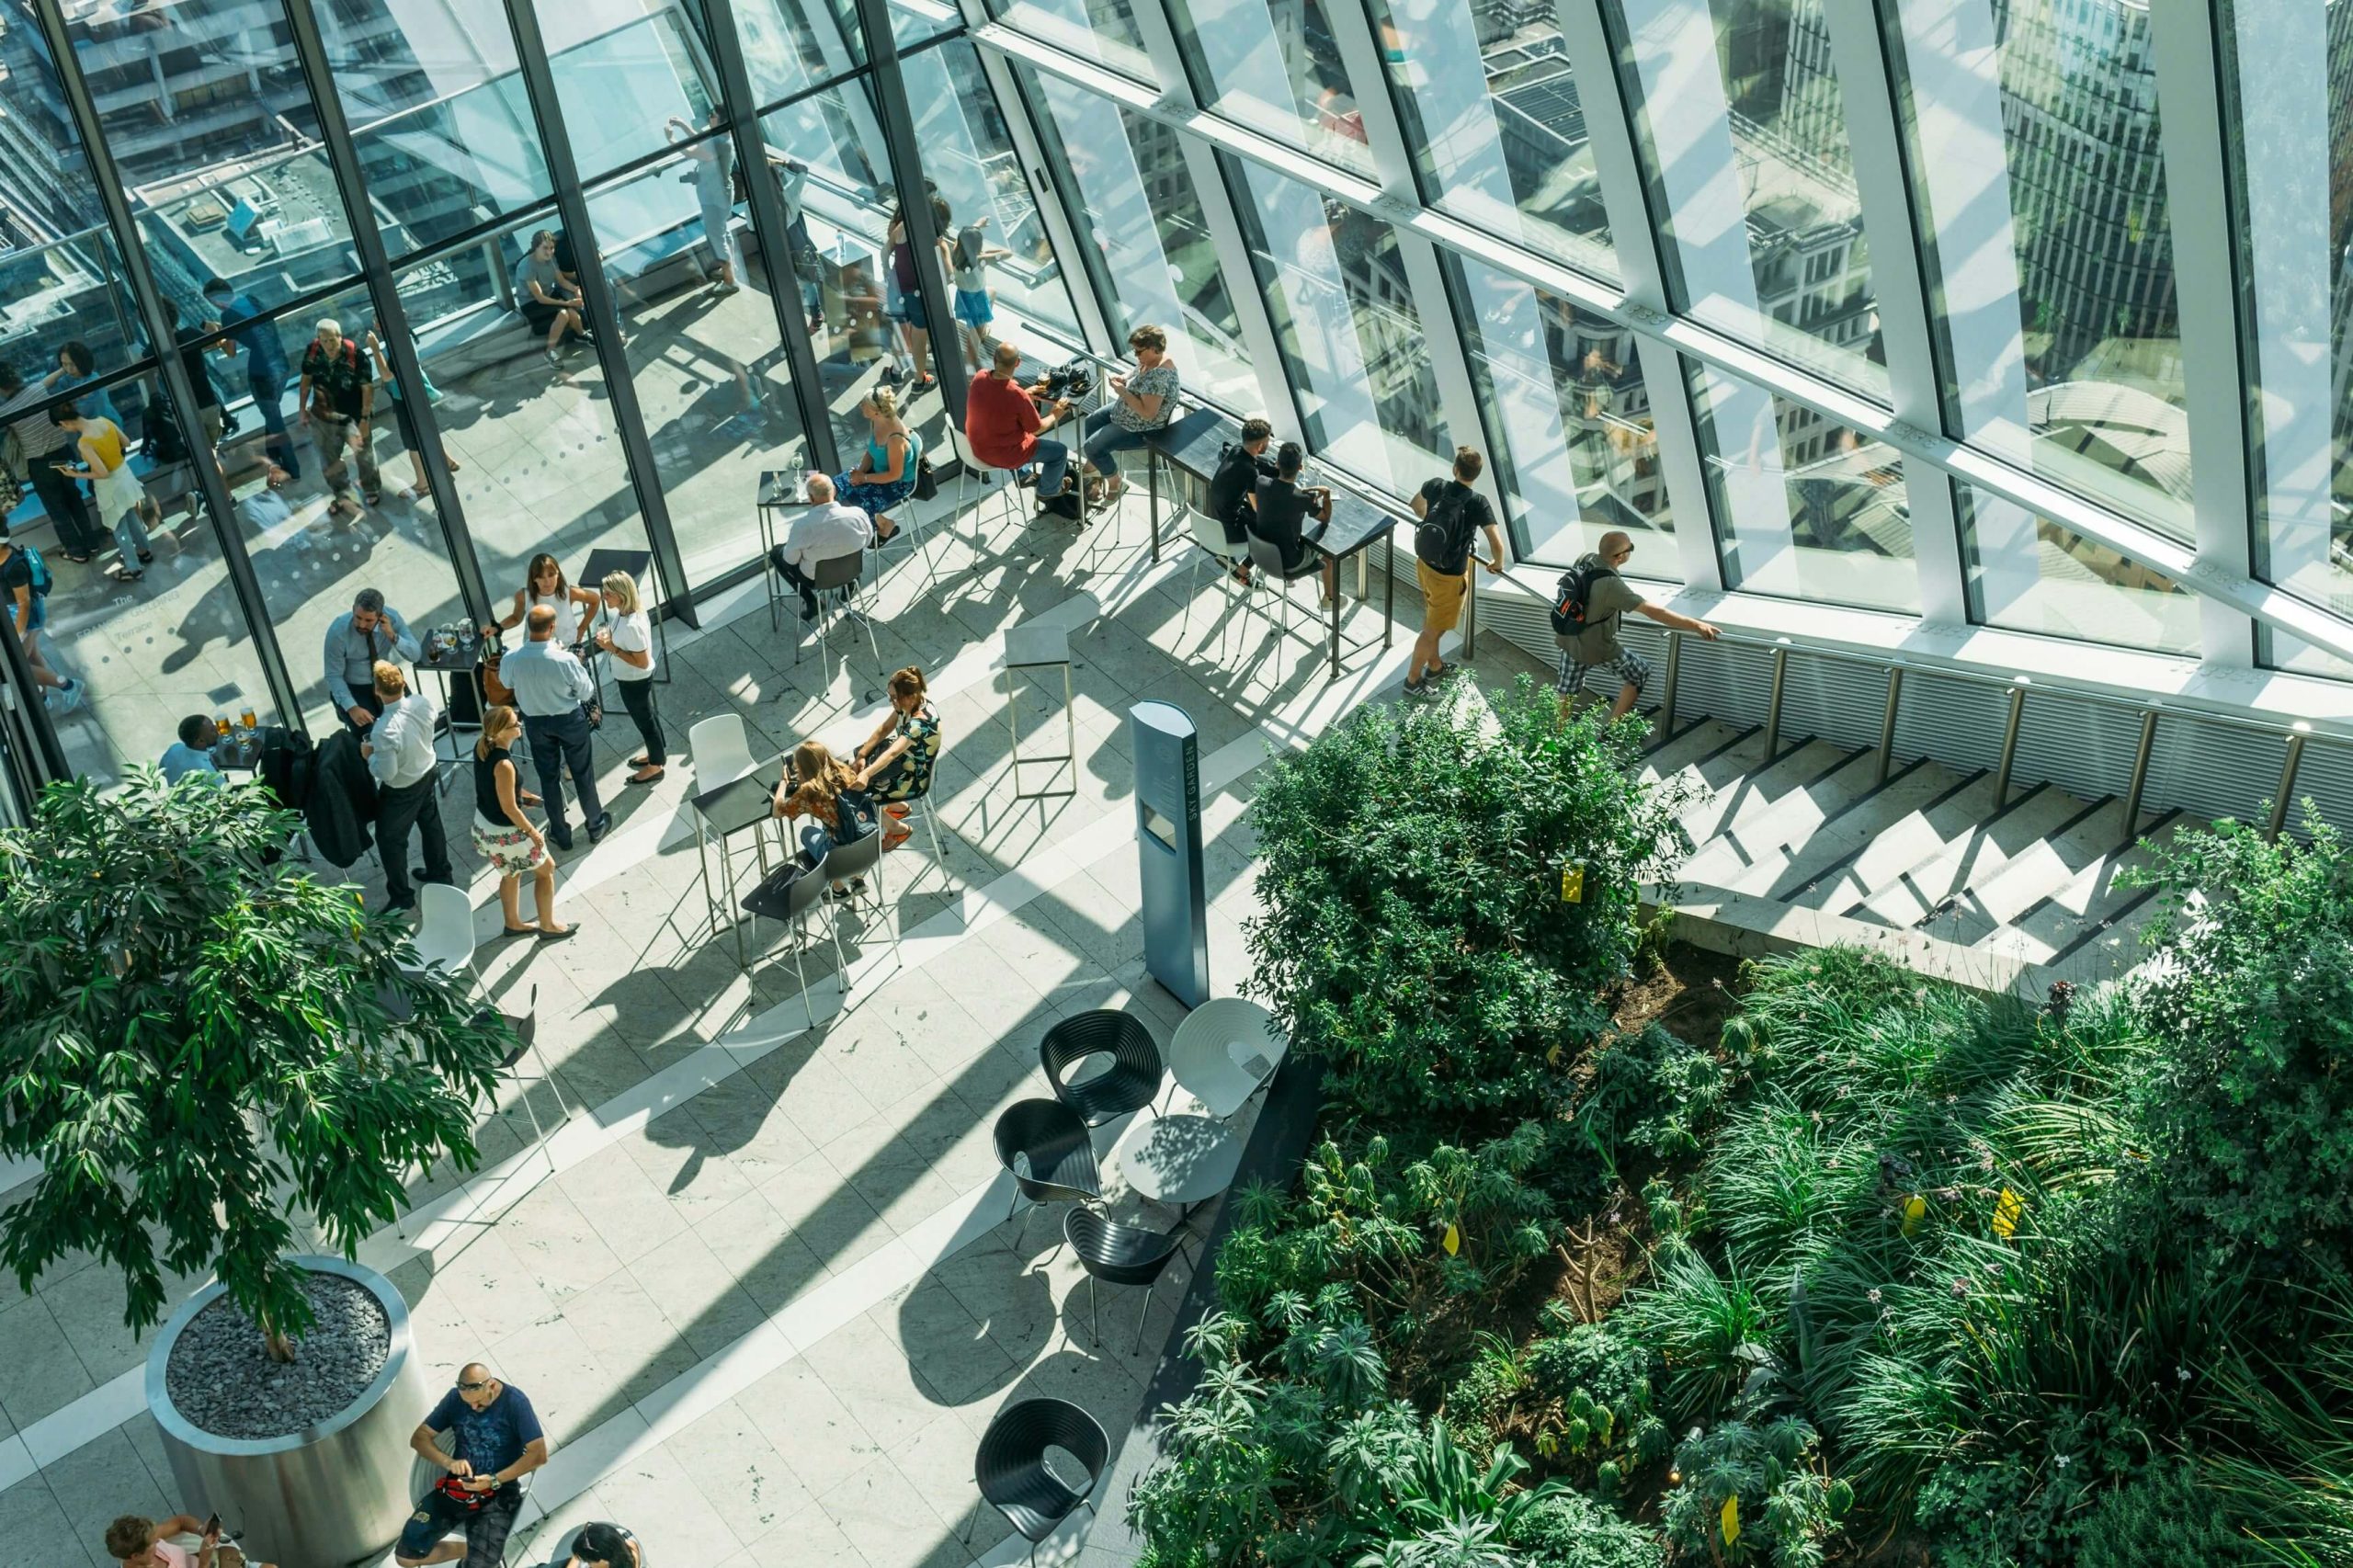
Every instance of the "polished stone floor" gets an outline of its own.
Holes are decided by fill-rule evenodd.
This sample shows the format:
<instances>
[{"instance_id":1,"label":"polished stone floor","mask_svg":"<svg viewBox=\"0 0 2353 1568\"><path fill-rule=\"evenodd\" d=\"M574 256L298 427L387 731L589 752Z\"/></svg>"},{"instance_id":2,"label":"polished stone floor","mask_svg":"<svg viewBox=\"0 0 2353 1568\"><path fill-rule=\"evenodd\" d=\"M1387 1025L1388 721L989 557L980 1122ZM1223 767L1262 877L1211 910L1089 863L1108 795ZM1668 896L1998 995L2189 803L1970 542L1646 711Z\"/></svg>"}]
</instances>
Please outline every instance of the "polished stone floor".
<instances>
[{"instance_id":1,"label":"polished stone floor","mask_svg":"<svg viewBox=\"0 0 2353 1568\"><path fill-rule=\"evenodd\" d=\"M661 703L676 748L698 717L740 712L768 751L813 734L846 745L876 722L882 672L913 662L928 670L947 733L938 806L945 868L922 835L885 859L884 913L842 918L850 983L844 1007L830 941L808 953L809 1009L781 926L748 928L749 964L706 926L695 840L679 806L693 770L681 756L654 789L623 788L635 736L617 711L597 744L602 781L620 824L602 845L563 857L558 912L582 927L568 943L483 948L483 983L510 1011L535 1010L552 1080L526 1088L551 1137L540 1145L515 1095L483 1126L483 1174L419 1182L420 1213L362 1250L402 1288L436 1380L479 1358L531 1395L557 1442L514 1563L546 1562L567 1526L595 1516L631 1523L663 1563L722 1568L778 1562L871 1568L1019 1561L1027 1548L973 1493L972 1450L993 1411L1035 1392L1077 1400L1124 1438L1188 1277L1181 1262L1162 1281L1132 1355L1139 1296L1103 1290L1101 1346L1090 1330L1085 1279L1048 1215L1014 1215L990 1133L1010 1101L1046 1093L1037 1042L1053 1020L1096 1006L1131 1008L1165 1048L1183 1009L1142 972L1126 710L1142 698L1177 702L1199 725L1213 988L1231 994L1244 978L1254 846L1243 814L1256 767L1363 701L1393 698L1418 601L1401 589L1399 640L1328 682L1320 645L1219 619L1226 600L1176 549L1152 565L1141 498L1087 536L1023 531L992 496L949 518L950 487L922 559L892 555L874 597L876 651L847 627L825 653L773 631L756 584L674 642ZM79 1266L0 1296L0 1562L97 1567L107 1519L179 1506L140 1385L145 1346L120 1326L121 1292L102 1267ZM1013 801L1006 717L1017 702L1026 746L1060 740L1061 683L1009 682L997 651L1006 627L1047 617L1069 629L1080 759L1069 799ZM500 917L467 845L464 782L449 795L449 836L485 943ZM1483 638L1477 665L1491 684L1533 666L1498 637ZM1121 1561L1072 1534L1049 1548L1067 1562ZM1177 1217L1120 1190L1117 1205L1163 1227ZM1350 608L1352 630L1377 631L1378 603Z\"/></svg>"}]
</instances>

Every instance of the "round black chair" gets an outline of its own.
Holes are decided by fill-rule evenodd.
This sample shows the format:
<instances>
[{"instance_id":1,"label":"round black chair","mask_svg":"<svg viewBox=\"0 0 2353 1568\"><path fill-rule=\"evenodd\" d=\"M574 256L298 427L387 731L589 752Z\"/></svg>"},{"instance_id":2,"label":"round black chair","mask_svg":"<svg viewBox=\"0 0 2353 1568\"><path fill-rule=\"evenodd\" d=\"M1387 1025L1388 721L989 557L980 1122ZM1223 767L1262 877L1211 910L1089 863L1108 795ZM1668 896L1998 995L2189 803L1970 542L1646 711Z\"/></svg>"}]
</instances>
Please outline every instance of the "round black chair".
<instances>
[{"instance_id":1,"label":"round black chair","mask_svg":"<svg viewBox=\"0 0 2353 1568\"><path fill-rule=\"evenodd\" d=\"M1162 1233L1113 1221L1089 1209L1074 1208L1064 1212L1063 1235L1087 1273L1091 1332L1099 1349L1100 1340L1096 1286L1098 1279L1113 1285L1143 1287L1144 1298L1131 1355L1139 1351L1154 1285L1178 1250L1183 1231Z\"/></svg>"},{"instance_id":2,"label":"round black chair","mask_svg":"<svg viewBox=\"0 0 2353 1568\"><path fill-rule=\"evenodd\" d=\"M1031 1098L1015 1102L1000 1115L994 1131L996 1152L1005 1169L1014 1176L1016 1190L1006 1219L1010 1220L1023 1197L1037 1204L1057 1202L1093 1203L1102 1199L1099 1167L1086 1120L1077 1111L1059 1101Z\"/></svg>"},{"instance_id":3,"label":"round black chair","mask_svg":"<svg viewBox=\"0 0 2353 1568\"><path fill-rule=\"evenodd\" d=\"M1085 1409L1059 1399L1026 1399L1003 1410L990 1424L975 1455L975 1479L981 1493L1031 1545L1030 1562L1034 1568L1037 1546L1082 1506L1093 1512L1091 1494L1108 1468L1108 1442L1101 1426ZM1046 1466L1048 1449L1063 1449L1086 1471L1084 1489L1074 1488Z\"/></svg>"},{"instance_id":4,"label":"round black chair","mask_svg":"<svg viewBox=\"0 0 2353 1568\"><path fill-rule=\"evenodd\" d=\"M1040 1046L1041 1065L1057 1098L1081 1114L1091 1125L1129 1111L1148 1108L1158 1097L1164 1076L1164 1062L1148 1027L1133 1015L1117 1009L1088 1011L1056 1023L1047 1030ZM1081 1082L1068 1082L1069 1070L1087 1058L1108 1054L1111 1064L1104 1071Z\"/></svg>"}]
</instances>

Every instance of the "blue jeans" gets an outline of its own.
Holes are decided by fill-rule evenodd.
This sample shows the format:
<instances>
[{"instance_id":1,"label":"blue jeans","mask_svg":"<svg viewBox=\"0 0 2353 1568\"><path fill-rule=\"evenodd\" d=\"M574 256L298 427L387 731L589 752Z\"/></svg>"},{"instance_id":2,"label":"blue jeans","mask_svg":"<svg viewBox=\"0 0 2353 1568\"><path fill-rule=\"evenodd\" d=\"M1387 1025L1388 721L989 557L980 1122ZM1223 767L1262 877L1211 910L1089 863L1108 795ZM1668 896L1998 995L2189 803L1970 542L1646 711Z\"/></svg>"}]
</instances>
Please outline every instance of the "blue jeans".
<instances>
[{"instance_id":1,"label":"blue jeans","mask_svg":"<svg viewBox=\"0 0 2353 1568\"><path fill-rule=\"evenodd\" d=\"M591 745L593 734L585 710L575 709L569 713L554 717L524 716L523 726L531 747L548 821L547 837L562 849L572 847L572 830L565 818L562 789L563 773L568 766L585 821L593 829L604 813L598 796Z\"/></svg>"},{"instance_id":2,"label":"blue jeans","mask_svg":"<svg viewBox=\"0 0 2353 1568\"><path fill-rule=\"evenodd\" d=\"M286 470L290 477L300 478L300 462L292 441L289 436L282 403L288 370L280 365L266 373L263 368L248 367L248 389L266 430L265 449L270 458Z\"/></svg>"},{"instance_id":3,"label":"blue jeans","mask_svg":"<svg viewBox=\"0 0 2353 1568\"><path fill-rule=\"evenodd\" d=\"M1061 491L1065 482L1069 464L1069 449L1065 443L1041 437L1034 442L1033 460L1039 470L1039 493L1042 495L1053 495Z\"/></svg>"},{"instance_id":4,"label":"blue jeans","mask_svg":"<svg viewBox=\"0 0 2353 1568\"><path fill-rule=\"evenodd\" d=\"M1157 432L1150 430L1129 430L1110 425L1098 432L1087 442L1085 454L1086 463L1100 474L1108 474L1112 470L1111 459L1119 452L1142 449L1149 437Z\"/></svg>"}]
</instances>

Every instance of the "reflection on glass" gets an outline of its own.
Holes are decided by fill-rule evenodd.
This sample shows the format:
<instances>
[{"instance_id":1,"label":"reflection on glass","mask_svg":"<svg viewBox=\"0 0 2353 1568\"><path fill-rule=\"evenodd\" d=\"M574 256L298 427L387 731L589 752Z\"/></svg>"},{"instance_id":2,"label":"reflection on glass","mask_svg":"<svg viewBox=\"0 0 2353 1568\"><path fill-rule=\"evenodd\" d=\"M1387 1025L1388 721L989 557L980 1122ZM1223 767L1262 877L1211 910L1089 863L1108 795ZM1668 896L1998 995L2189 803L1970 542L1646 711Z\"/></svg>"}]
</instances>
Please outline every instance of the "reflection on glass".
<instances>
[{"instance_id":1,"label":"reflection on glass","mask_svg":"<svg viewBox=\"0 0 2353 1568\"><path fill-rule=\"evenodd\" d=\"M1476 262L1451 260L1464 308L1465 345L1488 427L1501 441L1491 466L1506 501L1518 555L1542 563L1567 565L1596 548L1601 533L1622 528L1641 541L1646 531L1670 535L1674 526L1658 453L1649 395L1630 330ZM1662 547L1641 557L1654 572L1670 570L1675 556Z\"/></svg>"},{"instance_id":2,"label":"reflection on glass","mask_svg":"<svg viewBox=\"0 0 2353 1568\"><path fill-rule=\"evenodd\" d=\"M1370 0L1405 139L1434 203L1504 237L1559 255L1605 277L1616 276L1604 204L1586 129L1585 113L1555 13L1550 8L1472 5L1469 0Z\"/></svg>"},{"instance_id":3,"label":"reflection on glass","mask_svg":"<svg viewBox=\"0 0 2353 1568\"><path fill-rule=\"evenodd\" d=\"M1073 188L1063 205L1084 222L1096 252L1115 338L1147 322L1161 324L1171 334L1171 351L1184 366L1185 385L1232 409L1256 411L1261 394L1176 131L1049 75L1024 74L1032 102L1044 108L1049 148L1060 150Z\"/></svg>"},{"instance_id":4,"label":"reflection on glass","mask_svg":"<svg viewBox=\"0 0 2353 1568\"><path fill-rule=\"evenodd\" d=\"M675 4L661 3L635 15L621 7L585 6L561 0L534 0L574 160L585 180L664 148L676 134L676 120L693 130L703 128L717 99L701 40Z\"/></svg>"},{"instance_id":5,"label":"reflection on glass","mask_svg":"<svg viewBox=\"0 0 2353 1568\"><path fill-rule=\"evenodd\" d=\"M2172 579L1972 484L1955 481L1955 497L1961 528L1970 617L1981 624L2193 656L2201 647L2199 598Z\"/></svg>"},{"instance_id":6,"label":"reflection on glass","mask_svg":"<svg viewBox=\"0 0 2353 1568\"><path fill-rule=\"evenodd\" d=\"M1203 101L1237 121L1361 174L1374 172L1370 148L1323 0L1170 0L1178 40Z\"/></svg>"},{"instance_id":7,"label":"reflection on glass","mask_svg":"<svg viewBox=\"0 0 2353 1568\"><path fill-rule=\"evenodd\" d=\"M396 258L544 198L551 187L503 7L496 0L460 0L426 8L381 0L341 0L316 7L327 64L355 142L390 254Z\"/></svg>"},{"instance_id":8,"label":"reflection on glass","mask_svg":"<svg viewBox=\"0 0 2353 1568\"><path fill-rule=\"evenodd\" d=\"M961 13L949 0L887 0L894 40L903 51L963 27Z\"/></svg>"},{"instance_id":9,"label":"reflection on glass","mask_svg":"<svg viewBox=\"0 0 2353 1568\"><path fill-rule=\"evenodd\" d=\"M417 635L464 616L441 527L423 483L411 401L429 402L439 391L429 371L425 389L399 387L367 293L357 289L321 306L316 315L337 323L369 381L367 426L350 430L317 417L296 421L301 478L270 469L252 420L222 447L223 471L236 505L236 526L255 567L272 627L303 703L303 716L314 737L331 733L341 722L341 704L328 696L322 648L330 621L348 609L359 589L373 586ZM294 342L297 325L282 323L298 371L313 335ZM337 506L329 476L339 470L347 500ZM366 487L370 472L381 474L381 488L371 498Z\"/></svg>"},{"instance_id":10,"label":"reflection on glass","mask_svg":"<svg viewBox=\"0 0 2353 1568\"><path fill-rule=\"evenodd\" d=\"M144 335L137 324L135 304L122 278L119 249L109 233L100 227L45 244L0 252L0 363L11 367L29 387L55 390L83 379L117 370L149 351Z\"/></svg>"},{"instance_id":11,"label":"reflection on glass","mask_svg":"<svg viewBox=\"0 0 2353 1568\"><path fill-rule=\"evenodd\" d=\"M1228 164L1245 230L1269 305L1311 447L1343 469L1399 494L1411 494L1450 462L1452 445L1392 228L1263 167Z\"/></svg>"},{"instance_id":12,"label":"reflection on glass","mask_svg":"<svg viewBox=\"0 0 2353 1568\"><path fill-rule=\"evenodd\" d=\"M2237 204L2242 314L2247 341L2256 570L2268 579L2344 617L2353 618L2353 3L2280 4L2274 0L2226 0L2222 40L2232 191ZM2296 656L2316 657L2295 642Z\"/></svg>"},{"instance_id":13,"label":"reflection on glass","mask_svg":"<svg viewBox=\"0 0 2353 1568\"><path fill-rule=\"evenodd\" d=\"M1895 0L1884 8L1920 232L1931 263L1932 322L1946 378L1947 418L1965 439L2086 494L2131 509L2173 538L2191 540L2190 458L2148 8L2143 6L2042 0Z\"/></svg>"},{"instance_id":14,"label":"reflection on glass","mask_svg":"<svg viewBox=\"0 0 2353 1568\"><path fill-rule=\"evenodd\" d=\"M856 24L850 0L739 0L732 8L738 26L746 71L756 99L763 104L804 92L823 83L836 80L864 62L863 40Z\"/></svg>"},{"instance_id":15,"label":"reflection on glass","mask_svg":"<svg viewBox=\"0 0 2353 1568\"><path fill-rule=\"evenodd\" d=\"M85 8L70 25L76 60L96 101L108 148L140 214L142 246L166 297L193 309L201 282L226 278L266 309L296 294L351 276L357 270L343 199L317 134L318 118L299 70L285 14L277 0L136 0L108 8Z\"/></svg>"},{"instance_id":16,"label":"reflection on glass","mask_svg":"<svg viewBox=\"0 0 2353 1568\"><path fill-rule=\"evenodd\" d=\"M1745 591L1917 613L1920 605L1911 524L1900 456L1893 449L1712 368L1695 364L1689 369L1693 402L1727 586Z\"/></svg>"},{"instance_id":17,"label":"reflection on glass","mask_svg":"<svg viewBox=\"0 0 2353 1568\"><path fill-rule=\"evenodd\" d=\"M240 716L249 707L266 722L283 722L273 705L198 486L194 463L206 460L201 426L174 419L152 376L117 381L82 394L86 403L100 391L119 417L141 492L133 555L117 558L112 529L100 529L103 552L85 564L66 558L69 539L96 500L76 484L75 515L62 529L51 508L55 495L31 494L6 517L12 542L39 549L54 584L37 613L29 648L43 701L71 768L102 787L120 782L131 766L154 762L176 739L179 720L195 714ZM19 436L35 445L56 440L45 422L18 424ZM150 559L140 561L134 548L142 535Z\"/></svg>"},{"instance_id":18,"label":"reflection on glass","mask_svg":"<svg viewBox=\"0 0 2353 1568\"><path fill-rule=\"evenodd\" d=\"M449 455L460 464L452 478L494 602L521 587L526 562L535 552L551 551L574 581L583 577L587 553L599 545L643 551L645 537L595 351L567 342L551 366L544 346L548 330L520 311L517 273L538 229L535 224L494 237L435 262L400 273L399 285L426 374L443 397L432 411ZM565 270L572 252L561 249L554 265Z\"/></svg>"},{"instance_id":19,"label":"reflection on glass","mask_svg":"<svg viewBox=\"0 0 2353 1568\"><path fill-rule=\"evenodd\" d=\"M671 522L692 582L707 582L758 555L752 500L763 470L801 467L807 460L775 313L767 297L765 275L735 288L705 289L706 267L715 259L710 222L694 188L677 183L678 167L702 168L691 153L587 193L600 256L625 331L627 358ZM722 221L737 221L732 209L722 208Z\"/></svg>"},{"instance_id":20,"label":"reflection on glass","mask_svg":"<svg viewBox=\"0 0 2353 1568\"><path fill-rule=\"evenodd\" d=\"M1157 77L1145 49L1135 20L1131 0L995 0L991 8L998 18L1076 55L1097 62L1136 80L1157 85Z\"/></svg>"},{"instance_id":21,"label":"reflection on glass","mask_svg":"<svg viewBox=\"0 0 2353 1568\"><path fill-rule=\"evenodd\" d=\"M1662 253L1677 305L1882 400L1889 394L1861 214L1823 7L1807 0L1610 0L1621 40L1621 66L1636 112L1637 142L1666 244Z\"/></svg>"}]
</instances>

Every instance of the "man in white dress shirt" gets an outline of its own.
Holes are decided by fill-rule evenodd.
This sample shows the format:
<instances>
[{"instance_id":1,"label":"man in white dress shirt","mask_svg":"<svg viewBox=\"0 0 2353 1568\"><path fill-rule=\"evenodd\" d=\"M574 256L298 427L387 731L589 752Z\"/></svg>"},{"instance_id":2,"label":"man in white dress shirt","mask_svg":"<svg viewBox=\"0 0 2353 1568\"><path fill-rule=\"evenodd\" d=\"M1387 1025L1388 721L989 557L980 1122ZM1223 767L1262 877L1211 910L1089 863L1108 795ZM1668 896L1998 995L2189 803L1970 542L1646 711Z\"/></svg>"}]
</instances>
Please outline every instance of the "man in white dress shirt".
<instances>
[{"instance_id":1,"label":"man in white dress shirt","mask_svg":"<svg viewBox=\"0 0 2353 1568\"><path fill-rule=\"evenodd\" d=\"M863 509L837 502L831 477L813 473L806 482L811 504L792 523L784 540L773 548L770 559L788 585L798 590L802 601L802 619L814 620L818 615L813 573L819 561L858 555L875 544L873 522Z\"/></svg>"},{"instance_id":2,"label":"man in white dress shirt","mask_svg":"<svg viewBox=\"0 0 2353 1568\"><path fill-rule=\"evenodd\" d=\"M437 792L438 761L435 738L440 714L427 695L409 690L402 669L381 660L373 666L372 691L381 706L362 750L379 787L378 832L392 909L406 911L416 903L412 880L447 883L454 881ZM412 873L406 860L411 826L420 827L426 867Z\"/></svg>"}]
</instances>

